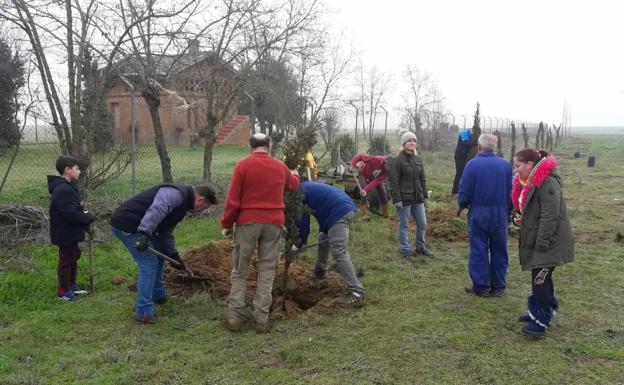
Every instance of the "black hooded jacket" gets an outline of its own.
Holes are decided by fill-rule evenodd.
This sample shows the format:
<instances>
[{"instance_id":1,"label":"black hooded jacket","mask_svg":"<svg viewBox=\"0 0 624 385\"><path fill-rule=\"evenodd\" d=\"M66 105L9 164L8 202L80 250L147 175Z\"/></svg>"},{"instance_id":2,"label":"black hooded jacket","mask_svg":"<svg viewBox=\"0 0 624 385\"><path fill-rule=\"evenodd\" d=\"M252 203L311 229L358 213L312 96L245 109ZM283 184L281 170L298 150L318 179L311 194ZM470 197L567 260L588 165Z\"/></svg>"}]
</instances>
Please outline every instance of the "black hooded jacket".
<instances>
[{"instance_id":1,"label":"black hooded jacket","mask_svg":"<svg viewBox=\"0 0 624 385\"><path fill-rule=\"evenodd\" d=\"M60 176L48 175L48 189L51 196L49 212L50 214L50 229L51 243L59 246L76 244L85 240L85 229L95 218L92 214L84 213L81 203L81 197L77 186Z\"/></svg>"}]
</instances>

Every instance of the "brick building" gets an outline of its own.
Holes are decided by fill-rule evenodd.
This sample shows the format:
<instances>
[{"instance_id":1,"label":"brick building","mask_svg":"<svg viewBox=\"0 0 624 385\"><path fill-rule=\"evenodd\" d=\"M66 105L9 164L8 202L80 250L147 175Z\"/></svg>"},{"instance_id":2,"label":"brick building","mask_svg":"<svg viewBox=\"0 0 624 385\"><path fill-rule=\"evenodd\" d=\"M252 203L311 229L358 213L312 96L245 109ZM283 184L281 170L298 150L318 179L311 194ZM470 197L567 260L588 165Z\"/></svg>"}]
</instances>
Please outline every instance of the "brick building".
<instances>
[{"instance_id":1,"label":"brick building","mask_svg":"<svg viewBox=\"0 0 624 385\"><path fill-rule=\"evenodd\" d=\"M198 134L205 121L205 95L198 86L209 69L208 64L211 58L209 53L199 51L199 46L192 42L187 54L181 57L157 57L160 67L167 70L170 74L162 85L165 90L161 89L159 113L164 136L167 144L171 144L187 146L191 144L191 137ZM131 142L131 97L130 88L119 78L116 84L106 93L106 102L109 110L113 116L113 135L116 140L121 140L127 143ZM217 139L216 144L234 143L244 145L248 144L250 133L250 122L248 117L237 115L237 111L233 110L228 113L230 118L224 128L218 127L217 132L221 132ZM137 143L154 143L154 133L152 121L148 106L139 91L135 91L136 103L136 122L135 126ZM131 82L137 71L133 70L133 59L126 59L120 64L121 71ZM173 91L188 104L194 106L183 111L175 109L185 102L166 91Z\"/></svg>"}]
</instances>

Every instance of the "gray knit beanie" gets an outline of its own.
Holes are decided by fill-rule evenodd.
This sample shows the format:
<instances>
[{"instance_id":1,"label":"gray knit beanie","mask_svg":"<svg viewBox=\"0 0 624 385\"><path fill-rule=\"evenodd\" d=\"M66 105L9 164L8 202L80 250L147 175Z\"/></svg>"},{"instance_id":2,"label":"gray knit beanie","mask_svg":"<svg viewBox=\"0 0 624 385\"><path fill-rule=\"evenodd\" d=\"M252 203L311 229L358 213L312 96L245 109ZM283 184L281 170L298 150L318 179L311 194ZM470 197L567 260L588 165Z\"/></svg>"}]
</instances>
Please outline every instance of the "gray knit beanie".
<instances>
[{"instance_id":1,"label":"gray knit beanie","mask_svg":"<svg viewBox=\"0 0 624 385\"><path fill-rule=\"evenodd\" d=\"M415 134L413 132L409 131L407 132L405 132L401 137L401 146L403 146L408 140L412 139L417 140L417 138Z\"/></svg>"}]
</instances>

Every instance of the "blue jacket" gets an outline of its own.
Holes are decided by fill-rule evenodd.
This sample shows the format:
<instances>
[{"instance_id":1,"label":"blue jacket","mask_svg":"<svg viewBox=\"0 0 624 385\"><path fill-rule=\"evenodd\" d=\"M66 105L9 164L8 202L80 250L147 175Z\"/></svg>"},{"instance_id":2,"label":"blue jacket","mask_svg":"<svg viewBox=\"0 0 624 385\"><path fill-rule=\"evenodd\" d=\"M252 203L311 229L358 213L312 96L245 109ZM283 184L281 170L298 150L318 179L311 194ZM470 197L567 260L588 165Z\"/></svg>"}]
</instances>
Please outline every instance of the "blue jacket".
<instances>
[{"instance_id":1,"label":"blue jacket","mask_svg":"<svg viewBox=\"0 0 624 385\"><path fill-rule=\"evenodd\" d=\"M312 210L312 214L316 219L319 225L319 231L326 234L332 226L348 213L357 211L356 207L350 197L342 191L332 186L321 183L305 181L301 185L304 192L304 203ZM301 239L306 240L309 234L309 216L304 215L297 223L299 230Z\"/></svg>"},{"instance_id":2,"label":"blue jacket","mask_svg":"<svg viewBox=\"0 0 624 385\"><path fill-rule=\"evenodd\" d=\"M467 163L459 183L458 202L460 208L469 208L469 222L490 230L499 229L508 225L511 205L512 167L507 161L497 156L491 150L480 153Z\"/></svg>"}]
</instances>

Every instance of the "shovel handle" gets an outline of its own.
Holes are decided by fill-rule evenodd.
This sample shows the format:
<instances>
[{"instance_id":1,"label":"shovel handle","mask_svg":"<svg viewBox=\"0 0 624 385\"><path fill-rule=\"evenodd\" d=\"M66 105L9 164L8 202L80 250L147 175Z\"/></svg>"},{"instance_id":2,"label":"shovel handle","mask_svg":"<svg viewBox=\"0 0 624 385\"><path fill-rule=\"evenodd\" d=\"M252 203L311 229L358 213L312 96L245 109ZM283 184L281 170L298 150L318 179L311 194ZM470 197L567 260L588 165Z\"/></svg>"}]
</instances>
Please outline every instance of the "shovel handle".
<instances>
[{"instance_id":1,"label":"shovel handle","mask_svg":"<svg viewBox=\"0 0 624 385\"><path fill-rule=\"evenodd\" d=\"M357 171L354 171L352 175L353 175L353 178L355 181L359 190L361 196L361 200L362 204L366 204L368 207L368 201L363 194L364 191L358 178L359 174Z\"/></svg>"},{"instance_id":2,"label":"shovel handle","mask_svg":"<svg viewBox=\"0 0 624 385\"><path fill-rule=\"evenodd\" d=\"M92 294L95 292L94 273L93 246L92 226L88 232L88 264L89 286L89 290Z\"/></svg>"},{"instance_id":3,"label":"shovel handle","mask_svg":"<svg viewBox=\"0 0 624 385\"><path fill-rule=\"evenodd\" d=\"M168 262L181 267L182 265L177 261L155 249L152 247L148 247L148 249L147 250L158 257Z\"/></svg>"}]
</instances>

